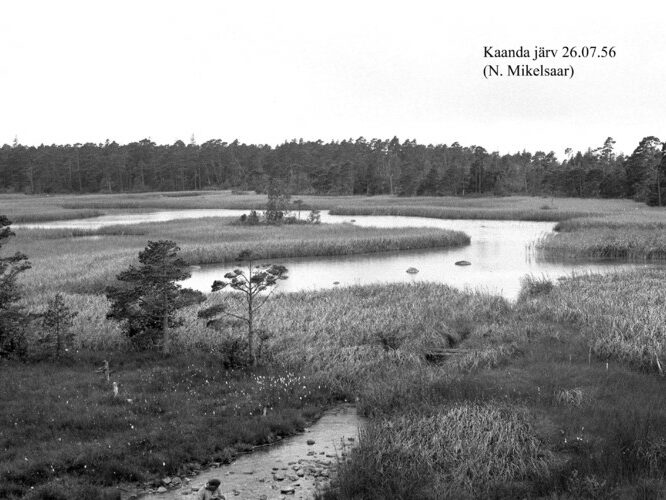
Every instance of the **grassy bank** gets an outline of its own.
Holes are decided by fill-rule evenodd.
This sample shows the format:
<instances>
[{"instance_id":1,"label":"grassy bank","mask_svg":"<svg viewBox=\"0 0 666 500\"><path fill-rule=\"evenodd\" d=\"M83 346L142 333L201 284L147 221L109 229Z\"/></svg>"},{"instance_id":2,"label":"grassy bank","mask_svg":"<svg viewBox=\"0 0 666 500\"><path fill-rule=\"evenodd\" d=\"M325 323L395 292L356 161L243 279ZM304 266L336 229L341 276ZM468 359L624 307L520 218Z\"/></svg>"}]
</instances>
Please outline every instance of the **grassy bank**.
<instances>
[{"instance_id":1,"label":"grassy bank","mask_svg":"<svg viewBox=\"0 0 666 500\"><path fill-rule=\"evenodd\" d=\"M550 205L544 205L543 208L533 209L516 209L504 207L490 208L458 207L389 206L381 207L339 207L331 210L330 214L337 215L357 216L368 215L385 215L434 218L441 219L471 219L504 220L547 221L553 222L589 215L589 212L580 212L568 210L551 209Z\"/></svg>"},{"instance_id":2,"label":"grassy bank","mask_svg":"<svg viewBox=\"0 0 666 500\"><path fill-rule=\"evenodd\" d=\"M219 358L206 353L184 354L168 358L117 352L93 355L67 362L43 362L32 364L0 363L0 401L0 498L34 498L91 499L100 498L106 488L121 483L140 483L178 474L182 476L214 462L228 463L239 453L303 429L306 422L318 414L322 406L330 403L333 396L321 383L283 372L266 371L256 373L224 371ZM119 384L119 397L113 397L111 385L96 370L104 358L110 359L111 378Z\"/></svg>"},{"instance_id":3,"label":"grassy bank","mask_svg":"<svg viewBox=\"0 0 666 500\"><path fill-rule=\"evenodd\" d=\"M643 260L666 260L666 210L656 208L635 213L613 214L602 216L578 218L559 222L555 228L557 234L549 235L538 243L537 247L546 257L559 259L576 258Z\"/></svg>"},{"instance_id":4,"label":"grassy bank","mask_svg":"<svg viewBox=\"0 0 666 500\"><path fill-rule=\"evenodd\" d=\"M666 275L664 270L653 269L616 274L590 276L568 279L557 287L557 293L550 294L548 300L542 300L530 305L534 312L554 321L574 325L587 340L590 353L602 360L625 363L647 372L658 373L666 368L666 290L664 286Z\"/></svg>"},{"instance_id":5,"label":"grassy bank","mask_svg":"<svg viewBox=\"0 0 666 500\"><path fill-rule=\"evenodd\" d=\"M147 240L170 239L178 242L182 250L181 255L191 265L232 262L243 249L249 248L262 259L357 254L383 251L460 246L469 244L469 238L464 233L444 230L411 228L389 229L365 228L348 225L235 226L230 219L207 218L194 221L177 221L108 227L87 231L68 229L16 229L17 238L14 245L29 256L34 267L22 277L24 284L34 293L57 290L73 293L100 293L117 274L135 260L138 252L144 248Z\"/></svg>"}]
</instances>

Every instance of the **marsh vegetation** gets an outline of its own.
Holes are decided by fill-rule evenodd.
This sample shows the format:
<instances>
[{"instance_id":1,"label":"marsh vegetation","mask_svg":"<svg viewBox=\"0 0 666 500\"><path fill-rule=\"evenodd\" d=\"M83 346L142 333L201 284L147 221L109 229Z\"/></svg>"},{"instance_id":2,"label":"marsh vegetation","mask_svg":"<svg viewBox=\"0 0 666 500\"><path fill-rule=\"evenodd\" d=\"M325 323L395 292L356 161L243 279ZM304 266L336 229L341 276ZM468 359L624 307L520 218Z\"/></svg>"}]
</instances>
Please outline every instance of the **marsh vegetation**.
<instances>
[{"instance_id":1,"label":"marsh vegetation","mask_svg":"<svg viewBox=\"0 0 666 500\"><path fill-rule=\"evenodd\" d=\"M248 245L266 261L276 256L321 255L348 252L466 244L466 235L429 229L372 229L348 225L238 226L220 218L108 227L87 231L68 229L20 229L10 245L30 256L33 269L21 274L22 308L42 315L58 292L60 307L78 313L67 318L67 348L55 359L39 341L46 333L35 327L26 330L27 354L23 360L0 360L0 496L11 498L97 498L123 484L145 485L168 475L185 475L209 463L230 461L237 453L297 431L329 405L351 399L368 421L333 487L320 495L326 498L533 498L545 496L583 498L659 498L666 493L666 330L666 271L660 268L607 275L580 275L556 281L543 277L527 277L517 301L477 291L460 291L438 283L386 284L272 295L257 318L256 367L250 366L246 324L230 322L222 328L209 328L199 314L202 307L243 308L243 297L236 294L210 294L204 304L182 307L170 330L171 354L137 350L119 324L106 318L110 304L103 291L116 275L134 263L148 240L174 239L188 264L231 261ZM303 199L320 209L338 206L384 210L392 203L405 215L422 215L446 208L477 216L482 210L515 215L517 211L559 213L560 231L543 242L544 250L556 247L562 236L580 241L597 229L609 232L633 226L633 246L664 245L648 238L666 223L664 213L623 201L545 201L539 198L458 200ZM253 195L236 196L205 193L197 196L91 197L57 202L61 210L121 210L108 205L137 201L131 210L146 210L151 203L172 207L219 204L222 198L251 209ZM110 377L96 371L109 360Z\"/></svg>"}]
</instances>

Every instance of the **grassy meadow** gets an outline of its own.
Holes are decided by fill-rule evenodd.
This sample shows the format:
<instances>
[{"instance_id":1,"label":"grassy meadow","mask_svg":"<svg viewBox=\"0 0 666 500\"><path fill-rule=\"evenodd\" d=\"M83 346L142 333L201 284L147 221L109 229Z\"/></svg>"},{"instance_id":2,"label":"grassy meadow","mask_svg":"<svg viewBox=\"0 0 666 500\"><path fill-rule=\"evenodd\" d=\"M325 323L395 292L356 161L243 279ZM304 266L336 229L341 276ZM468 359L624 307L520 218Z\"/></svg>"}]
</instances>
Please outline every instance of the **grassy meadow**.
<instances>
[{"instance_id":1,"label":"grassy meadow","mask_svg":"<svg viewBox=\"0 0 666 500\"><path fill-rule=\"evenodd\" d=\"M343 399L353 400L368 422L348 460L340 462L340 477L322 499L557 498L665 498L666 490L666 270L656 269L617 274L574 276L554 283L528 277L517 302L482 293L464 292L434 283L377 285L273 295L257 318L260 335L260 367L243 367L244 329L233 324L220 331L205 327L195 306L180 310L183 324L173 330L175 350L171 356L133 351L116 323L105 319L109 304L102 292L118 272L134 262L148 240L171 239L179 243L184 258L191 265L232 261L248 245L263 258L346 254L468 244L465 234L431 229L373 229L350 225L238 226L231 219L215 218L83 230L18 228L6 252L23 251L34 266L21 277L27 307L38 313L55 291L63 292L66 304L79 313L73 324L74 342L66 357L56 362L34 347L29 361L0 360L0 498L34 500L112 498L117 486L136 486L232 459L238 453L296 432L325 407ZM539 243L541 250L555 258L583 257L663 259L665 212L624 200L578 200L522 197L484 198L302 197L308 207L346 212L437 217L545 220L559 221L558 232ZM56 220L98 214L189 208L262 208L266 196L212 192L32 197L0 195L0 211L16 221ZM108 359L121 396L114 399L109 383L95 370ZM238 301L238 296L211 294L206 304ZM595 240L611 249L605 255L590 251ZM34 346L41 334L38 324L29 332ZM619 251L622 241L632 246L634 254Z\"/></svg>"},{"instance_id":2,"label":"grassy meadow","mask_svg":"<svg viewBox=\"0 0 666 500\"><path fill-rule=\"evenodd\" d=\"M367 197L353 196L326 196L294 195L291 200L303 200L303 209L331 210L335 213L347 215L386 214L448 218L505 219L559 221L584 216L595 216L643 214L660 211L629 200L530 197L526 196L496 197L425 197L403 198L385 195ZM143 212L161 210L194 209L263 209L266 203L266 196L248 192L214 191L182 192L31 196L12 194L0 194L0 211L16 223L67 219L125 212Z\"/></svg>"}]
</instances>

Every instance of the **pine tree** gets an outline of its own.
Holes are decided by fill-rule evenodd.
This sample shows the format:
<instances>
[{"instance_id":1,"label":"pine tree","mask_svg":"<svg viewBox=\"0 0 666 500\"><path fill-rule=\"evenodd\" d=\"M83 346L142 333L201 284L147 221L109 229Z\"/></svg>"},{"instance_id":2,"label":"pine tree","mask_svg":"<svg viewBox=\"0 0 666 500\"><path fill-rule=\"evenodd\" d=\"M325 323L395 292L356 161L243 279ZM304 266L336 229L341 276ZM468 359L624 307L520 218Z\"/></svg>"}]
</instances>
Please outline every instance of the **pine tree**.
<instances>
[{"instance_id":1,"label":"pine tree","mask_svg":"<svg viewBox=\"0 0 666 500\"><path fill-rule=\"evenodd\" d=\"M0 355L16 354L21 355L25 352L24 329L29 319L29 315L25 311L18 303L21 297L20 289L17 283L18 276L31 267L25 255L17 251L14 255L0 257ZM11 223L6 216L0 216L0 249L4 241L15 235L10 229Z\"/></svg>"},{"instance_id":2,"label":"pine tree","mask_svg":"<svg viewBox=\"0 0 666 500\"><path fill-rule=\"evenodd\" d=\"M67 306L61 293L57 293L49 302L47 311L43 314L42 323L47 332L42 341L52 346L56 358L60 357L62 350L67 348L71 343L73 339L73 335L70 330L73 320L78 314Z\"/></svg>"},{"instance_id":3,"label":"pine tree","mask_svg":"<svg viewBox=\"0 0 666 500\"><path fill-rule=\"evenodd\" d=\"M117 275L117 280L126 285L119 287L107 287L106 294L112 305L107 317L124 322L126 334L140 348L160 343L165 354L170 352L170 329L183 323L176 317L176 311L181 308L204 300L204 295L191 289L182 289L178 282L186 279L191 276L186 262L179 258L177 254L180 249L175 242L167 240L149 241L145 249L139 253L140 267L133 266Z\"/></svg>"},{"instance_id":4,"label":"pine tree","mask_svg":"<svg viewBox=\"0 0 666 500\"><path fill-rule=\"evenodd\" d=\"M225 280L215 280L212 286L212 291L216 292L228 287L242 293L245 304L245 310L229 310L227 304L223 303L212 306L200 311L198 316L208 320L207 326L219 326L225 316L244 322L247 326L248 348L252 364L256 366L257 360L254 343L255 325L256 315L259 310L266 302L277 285L278 280L287 279L286 272L286 267L279 265L254 266L255 257L250 250L244 250L237 258L245 263L245 269L238 268L224 275ZM270 291L266 295L261 295L264 291Z\"/></svg>"}]
</instances>

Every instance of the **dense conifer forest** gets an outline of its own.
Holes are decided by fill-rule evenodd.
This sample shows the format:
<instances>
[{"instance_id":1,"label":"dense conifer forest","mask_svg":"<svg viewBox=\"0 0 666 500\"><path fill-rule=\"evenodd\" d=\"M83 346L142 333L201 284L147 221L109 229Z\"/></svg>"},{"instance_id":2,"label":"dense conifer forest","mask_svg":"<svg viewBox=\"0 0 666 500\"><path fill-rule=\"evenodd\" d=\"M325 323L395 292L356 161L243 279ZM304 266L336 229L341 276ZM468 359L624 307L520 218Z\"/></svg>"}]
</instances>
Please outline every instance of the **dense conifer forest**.
<instances>
[{"instance_id":1,"label":"dense conifer forest","mask_svg":"<svg viewBox=\"0 0 666 500\"><path fill-rule=\"evenodd\" d=\"M414 140L355 139L332 142L294 140L276 146L247 144L212 140L197 145L193 137L189 144L179 141L171 145L159 145L148 139L123 145L117 143L25 146L17 142L0 147L0 191L37 194L68 193L167 191L214 189L233 189L265 192L270 180L279 180L289 193L333 195L360 195L393 194L402 196L429 195L499 195L520 194L577 197L629 198L660 206L666 203L666 147L658 138L652 136L643 138L630 156L615 153L613 138L607 138L601 146L575 153L568 148L563 159L558 159L554 152L520 152L502 155L479 146L463 146L457 143L430 145L419 144Z\"/></svg>"}]
</instances>

